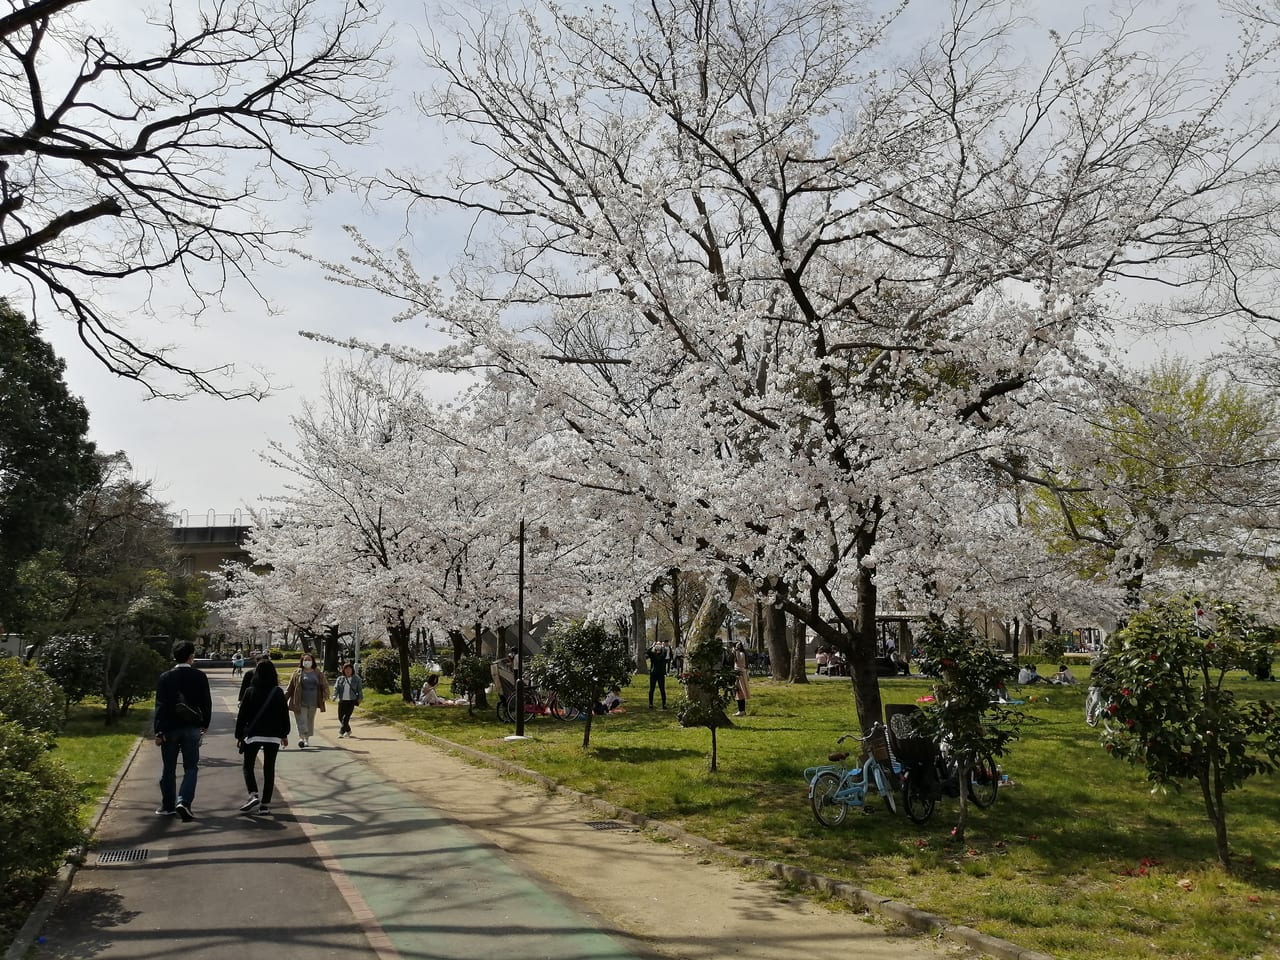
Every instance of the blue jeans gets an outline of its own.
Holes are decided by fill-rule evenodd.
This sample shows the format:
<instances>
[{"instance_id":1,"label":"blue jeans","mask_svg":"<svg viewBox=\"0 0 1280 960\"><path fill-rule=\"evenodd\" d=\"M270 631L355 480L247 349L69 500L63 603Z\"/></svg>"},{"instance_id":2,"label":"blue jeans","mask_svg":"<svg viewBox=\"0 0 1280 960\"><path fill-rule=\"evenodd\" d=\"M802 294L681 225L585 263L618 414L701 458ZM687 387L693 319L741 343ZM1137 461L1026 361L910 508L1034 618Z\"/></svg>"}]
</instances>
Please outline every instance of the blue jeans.
<instances>
[{"instance_id":1,"label":"blue jeans","mask_svg":"<svg viewBox=\"0 0 1280 960\"><path fill-rule=\"evenodd\" d=\"M173 810L179 799L189 806L193 804L196 790L200 753L201 731L199 727L182 727L166 733L161 748L162 761L161 788L161 807L165 810ZM179 754L181 754L184 773L181 787L175 796L176 771Z\"/></svg>"}]
</instances>

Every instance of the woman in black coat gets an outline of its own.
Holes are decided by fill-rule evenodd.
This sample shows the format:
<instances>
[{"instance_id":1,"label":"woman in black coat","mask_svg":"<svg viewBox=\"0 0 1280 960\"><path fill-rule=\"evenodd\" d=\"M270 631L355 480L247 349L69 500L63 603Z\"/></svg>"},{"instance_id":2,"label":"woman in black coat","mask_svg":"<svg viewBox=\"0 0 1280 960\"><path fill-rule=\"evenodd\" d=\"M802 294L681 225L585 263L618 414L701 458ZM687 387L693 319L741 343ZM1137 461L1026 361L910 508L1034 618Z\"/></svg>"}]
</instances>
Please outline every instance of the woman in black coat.
<instances>
[{"instance_id":1,"label":"woman in black coat","mask_svg":"<svg viewBox=\"0 0 1280 960\"><path fill-rule=\"evenodd\" d=\"M288 705L279 684L275 666L269 659L256 664L251 684L240 702L235 729L237 744L243 755L243 774L249 795L247 801L239 807L242 812L268 814L274 790L276 757L280 748L286 746L291 727ZM259 798L255 771L256 759L260 750L263 755L263 791Z\"/></svg>"}]
</instances>

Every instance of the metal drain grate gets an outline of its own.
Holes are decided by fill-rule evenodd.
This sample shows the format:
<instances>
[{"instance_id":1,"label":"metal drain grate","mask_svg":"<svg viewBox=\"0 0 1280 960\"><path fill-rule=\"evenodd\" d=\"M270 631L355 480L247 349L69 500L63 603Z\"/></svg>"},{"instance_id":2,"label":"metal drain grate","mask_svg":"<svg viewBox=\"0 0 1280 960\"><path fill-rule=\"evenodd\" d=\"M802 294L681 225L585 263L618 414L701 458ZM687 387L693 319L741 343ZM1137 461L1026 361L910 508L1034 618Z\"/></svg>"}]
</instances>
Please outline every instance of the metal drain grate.
<instances>
[{"instance_id":1,"label":"metal drain grate","mask_svg":"<svg viewBox=\"0 0 1280 960\"><path fill-rule=\"evenodd\" d=\"M608 830L633 829L633 824L613 820L605 820L603 821L588 821L587 825L593 829L598 830Z\"/></svg>"},{"instance_id":2,"label":"metal drain grate","mask_svg":"<svg viewBox=\"0 0 1280 960\"><path fill-rule=\"evenodd\" d=\"M129 863L140 862L148 859L150 850L143 848L125 849L105 850L100 852L97 860L98 864Z\"/></svg>"}]
</instances>

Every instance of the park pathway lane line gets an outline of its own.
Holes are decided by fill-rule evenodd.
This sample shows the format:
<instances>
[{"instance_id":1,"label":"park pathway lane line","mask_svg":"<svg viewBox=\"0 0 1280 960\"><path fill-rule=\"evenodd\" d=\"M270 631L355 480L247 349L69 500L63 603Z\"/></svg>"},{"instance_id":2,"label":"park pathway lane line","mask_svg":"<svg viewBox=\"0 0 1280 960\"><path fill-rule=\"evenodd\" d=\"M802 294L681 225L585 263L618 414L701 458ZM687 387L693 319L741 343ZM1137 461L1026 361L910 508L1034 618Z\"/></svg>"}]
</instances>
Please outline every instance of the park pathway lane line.
<instances>
[{"instance_id":1,"label":"park pathway lane line","mask_svg":"<svg viewBox=\"0 0 1280 960\"><path fill-rule=\"evenodd\" d=\"M312 824L305 817L299 819L298 823L339 892L346 902L378 960L403 960L379 923L376 916L365 901L359 890L343 869L341 864ZM277 789L291 808L295 805L290 791L281 784Z\"/></svg>"},{"instance_id":2,"label":"park pathway lane line","mask_svg":"<svg viewBox=\"0 0 1280 960\"><path fill-rule=\"evenodd\" d=\"M525 958L635 960L637 953L600 928L600 920L585 914L541 878L534 879L512 864L507 854L415 796L382 779L340 742L336 747L325 737L312 737L308 749L288 751L290 810L306 826L336 877L344 877L375 920L369 927L393 952L387 957L468 960L512 954Z\"/></svg>"}]
</instances>

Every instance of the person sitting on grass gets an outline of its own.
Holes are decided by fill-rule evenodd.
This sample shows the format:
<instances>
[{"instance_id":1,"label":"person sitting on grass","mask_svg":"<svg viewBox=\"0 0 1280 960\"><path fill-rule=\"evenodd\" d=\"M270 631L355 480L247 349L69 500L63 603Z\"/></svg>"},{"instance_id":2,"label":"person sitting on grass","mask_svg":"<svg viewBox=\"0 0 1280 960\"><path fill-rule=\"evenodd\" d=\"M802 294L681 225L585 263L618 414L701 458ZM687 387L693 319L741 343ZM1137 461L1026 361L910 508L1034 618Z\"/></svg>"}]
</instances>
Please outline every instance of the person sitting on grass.
<instances>
[{"instance_id":1,"label":"person sitting on grass","mask_svg":"<svg viewBox=\"0 0 1280 960\"><path fill-rule=\"evenodd\" d=\"M1037 667L1033 664L1026 664L1021 667L1019 672L1017 681L1019 685L1029 685L1044 682L1044 678L1038 674Z\"/></svg>"},{"instance_id":2,"label":"person sitting on grass","mask_svg":"<svg viewBox=\"0 0 1280 960\"><path fill-rule=\"evenodd\" d=\"M1072 685L1078 682L1065 663L1059 665L1058 671L1049 680L1050 683L1060 685Z\"/></svg>"},{"instance_id":3,"label":"person sitting on grass","mask_svg":"<svg viewBox=\"0 0 1280 960\"><path fill-rule=\"evenodd\" d=\"M603 699L595 705L594 712L598 715L613 713L625 712L625 708L622 707L623 700L620 695L620 688L617 686L613 686Z\"/></svg>"},{"instance_id":4,"label":"person sitting on grass","mask_svg":"<svg viewBox=\"0 0 1280 960\"><path fill-rule=\"evenodd\" d=\"M465 704L466 700L453 700L442 698L438 691L439 675L431 674L421 689L418 702L419 706L456 706Z\"/></svg>"}]
</instances>

